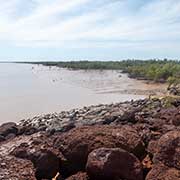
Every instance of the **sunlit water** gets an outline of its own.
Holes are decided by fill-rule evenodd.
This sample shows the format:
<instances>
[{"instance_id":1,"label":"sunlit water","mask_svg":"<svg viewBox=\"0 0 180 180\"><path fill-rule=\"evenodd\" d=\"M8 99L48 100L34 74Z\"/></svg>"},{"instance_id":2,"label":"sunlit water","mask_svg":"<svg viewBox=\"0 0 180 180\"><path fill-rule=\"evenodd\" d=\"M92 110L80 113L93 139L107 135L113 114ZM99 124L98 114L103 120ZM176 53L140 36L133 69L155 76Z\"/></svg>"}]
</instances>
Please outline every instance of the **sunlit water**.
<instances>
[{"instance_id":1,"label":"sunlit water","mask_svg":"<svg viewBox=\"0 0 180 180\"><path fill-rule=\"evenodd\" d=\"M68 110L85 106L103 103L111 103L133 99L144 98L144 95L123 92L124 90L135 89L149 89L149 85L137 80L129 79L126 74L122 74L118 71L107 70L101 71L89 70L91 71L78 70L74 71L70 70L57 68L55 67L51 68L43 66L24 64L0 64L0 123L10 121L18 121L22 119L45 113L59 112L63 110Z\"/></svg>"}]
</instances>

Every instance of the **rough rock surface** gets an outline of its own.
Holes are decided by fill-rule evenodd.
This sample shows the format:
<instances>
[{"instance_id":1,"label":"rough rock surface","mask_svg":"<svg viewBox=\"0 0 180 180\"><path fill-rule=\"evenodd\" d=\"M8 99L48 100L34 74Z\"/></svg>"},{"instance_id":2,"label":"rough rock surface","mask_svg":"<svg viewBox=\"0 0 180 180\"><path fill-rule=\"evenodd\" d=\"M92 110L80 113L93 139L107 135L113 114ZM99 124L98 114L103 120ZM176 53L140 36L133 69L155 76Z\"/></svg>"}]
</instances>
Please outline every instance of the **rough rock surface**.
<instances>
[{"instance_id":1,"label":"rough rock surface","mask_svg":"<svg viewBox=\"0 0 180 180\"><path fill-rule=\"evenodd\" d=\"M176 180L180 179L180 130L173 130L175 131L171 131L163 135L158 141L154 142L155 146L154 144L155 147L153 151L154 155L153 160L154 165L152 169L147 176L146 180L156 180L154 179L161 180Z\"/></svg>"},{"instance_id":2,"label":"rough rock surface","mask_svg":"<svg viewBox=\"0 0 180 180\"><path fill-rule=\"evenodd\" d=\"M56 155L51 151L47 150L41 150L37 152L36 152L31 155L33 159L32 160L33 163L36 171L35 170L36 178L40 180L43 178L51 179L56 176L56 175L59 171L60 165L60 161Z\"/></svg>"},{"instance_id":3,"label":"rough rock surface","mask_svg":"<svg viewBox=\"0 0 180 180\"><path fill-rule=\"evenodd\" d=\"M45 180L49 179L62 180L67 178L84 180L89 179L85 167L89 153L100 148L120 148L128 154L132 155L136 160L142 163L143 180L175 180L179 179L180 169L180 139L179 135L180 129L179 121L180 107L180 98L166 97L168 98L157 98L105 105L91 106L64 112L38 116L31 119L24 120L17 124L13 123L7 123L0 126L0 179L5 180L33 180L38 179ZM125 164L124 167L133 162L132 160ZM129 180L127 176L126 179L122 178L116 180ZM130 172L134 172L137 168L133 168ZM77 173L82 170L84 173ZM108 170L112 172L112 167ZM126 172L129 172L129 168L127 168ZM91 179L92 180L101 180L99 179Z\"/></svg>"},{"instance_id":4,"label":"rough rock surface","mask_svg":"<svg viewBox=\"0 0 180 180\"><path fill-rule=\"evenodd\" d=\"M153 159L154 163L162 163L167 166L170 167L176 168L180 170L180 132L179 130L177 131L171 131L167 133L160 138L158 142L157 148L157 152L155 154Z\"/></svg>"},{"instance_id":5,"label":"rough rock surface","mask_svg":"<svg viewBox=\"0 0 180 180\"><path fill-rule=\"evenodd\" d=\"M139 156L139 157L144 154L144 145L141 139L136 130L129 126L96 126L90 127L92 126L85 126L87 127L76 128L68 132L63 134L56 139L55 143L55 147L59 149L63 154L66 158L69 165L70 171L74 172L82 170L84 171L87 160L88 154L95 149L103 147L112 148L120 147Z\"/></svg>"},{"instance_id":6,"label":"rough rock surface","mask_svg":"<svg viewBox=\"0 0 180 180\"><path fill-rule=\"evenodd\" d=\"M5 138L8 139L8 136L13 135L17 135L18 133L18 125L17 127L16 123L10 122L8 123L2 124L0 127L0 135Z\"/></svg>"},{"instance_id":7,"label":"rough rock surface","mask_svg":"<svg viewBox=\"0 0 180 180\"><path fill-rule=\"evenodd\" d=\"M154 165L152 169L148 174L146 177L146 180L179 180L180 178L180 171L174 168L172 168L165 166L162 164L157 164L155 165Z\"/></svg>"},{"instance_id":8,"label":"rough rock surface","mask_svg":"<svg viewBox=\"0 0 180 180\"><path fill-rule=\"evenodd\" d=\"M6 170L12 172L11 175L15 174L16 176L16 170L20 171L25 170L26 170L23 174L27 175L30 174L34 173L34 179L40 180L43 178L51 179L59 172L60 162L60 156L59 158L60 153L56 151L53 147L51 142L46 135L38 133L30 136L25 135L14 138L13 141L9 140L2 143L1 142L0 149L0 153L2 157L6 157L6 159L3 158L2 160L9 163L12 162L12 166L14 163L14 166L9 167L7 164L6 168L4 165L3 167L8 169ZM27 180L26 178L22 178L22 180ZM15 166L17 163L17 167ZM6 171L4 170L2 169L2 171ZM18 174L21 175L21 173Z\"/></svg>"},{"instance_id":9,"label":"rough rock surface","mask_svg":"<svg viewBox=\"0 0 180 180\"><path fill-rule=\"evenodd\" d=\"M102 179L107 180L111 179L112 180L120 179L135 180L143 180L143 175L142 166L139 160L132 154L122 149L118 148L101 148L93 151L89 154L86 168L87 170L88 175L93 179Z\"/></svg>"},{"instance_id":10,"label":"rough rock surface","mask_svg":"<svg viewBox=\"0 0 180 180\"><path fill-rule=\"evenodd\" d=\"M146 102L148 100L138 100L140 101L131 102L119 103L107 105L101 105L85 107L81 109L74 109L70 111L63 111L60 113L56 113L39 116L37 116L31 119L23 120L19 123L20 125L24 127L28 127L29 126L39 130L54 131L64 132L68 131L73 128L77 127L86 126L98 125L109 124L115 123L116 124L122 123L123 124L134 121L136 112L140 111L140 110Z\"/></svg>"},{"instance_id":11,"label":"rough rock surface","mask_svg":"<svg viewBox=\"0 0 180 180\"><path fill-rule=\"evenodd\" d=\"M35 173L35 171L32 163L29 161L24 160L16 158L10 156L6 156L4 157L0 156L0 179L3 180L36 180Z\"/></svg>"},{"instance_id":12,"label":"rough rock surface","mask_svg":"<svg viewBox=\"0 0 180 180\"><path fill-rule=\"evenodd\" d=\"M90 180L88 176L85 172L78 172L78 173L67 178L66 180Z\"/></svg>"},{"instance_id":13,"label":"rough rock surface","mask_svg":"<svg viewBox=\"0 0 180 180\"><path fill-rule=\"evenodd\" d=\"M27 144L26 142L22 143L18 146L17 146L11 151L11 155L13 155L16 157L29 160L33 163L35 170L35 172L36 178L41 180L43 178L51 179L56 176L56 175L59 171L60 165L60 154L53 146L50 140L48 140L48 137L44 135L40 135L37 137L31 137L30 141Z\"/></svg>"}]
</instances>

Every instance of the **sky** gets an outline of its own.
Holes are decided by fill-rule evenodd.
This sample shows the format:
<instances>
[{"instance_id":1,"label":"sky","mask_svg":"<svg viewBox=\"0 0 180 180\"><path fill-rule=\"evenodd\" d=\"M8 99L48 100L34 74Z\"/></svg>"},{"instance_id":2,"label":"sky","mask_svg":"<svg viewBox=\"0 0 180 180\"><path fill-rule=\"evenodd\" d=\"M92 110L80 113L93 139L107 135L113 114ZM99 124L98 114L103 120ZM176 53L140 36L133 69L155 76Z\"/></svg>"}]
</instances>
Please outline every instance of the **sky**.
<instances>
[{"instance_id":1,"label":"sky","mask_svg":"<svg viewBox=\"0 0 180 180\"><path fill-rule=\"evenodd\" d=\"M84 60L107 60L138 59L163 58L180 59L180 0L0 0L0 61L7 60Z\"/></svg>"}]
</instances>

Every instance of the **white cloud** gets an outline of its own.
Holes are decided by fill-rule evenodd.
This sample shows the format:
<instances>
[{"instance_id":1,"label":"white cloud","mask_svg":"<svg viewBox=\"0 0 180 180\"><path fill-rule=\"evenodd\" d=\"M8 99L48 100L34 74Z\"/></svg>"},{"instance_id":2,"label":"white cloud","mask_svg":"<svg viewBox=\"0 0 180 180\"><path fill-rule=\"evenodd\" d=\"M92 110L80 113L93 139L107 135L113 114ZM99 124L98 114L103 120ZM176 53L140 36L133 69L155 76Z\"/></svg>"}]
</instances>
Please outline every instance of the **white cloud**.
<instances>
[{"instance_id":1,"label":"white cloud","mask_svg":"<svg viewBox=\"0 0 180 180\"><path fill-rule=\"evenodd\" d=\"M156 0L146 1L137 8L134 4L135 0L122 0L116 1L98 0L95 2L92 0L29 0L27 5L25 0L0 0L1 5L0 10L0 42L7 41L18 46L36 46L41 47L45 46L56 47L62 47L66 48L71 47L79 48L86 47L106 47L111 46L122 47L120 46L127 47L138 46L142 48L146 44L155 42L158 46L158 42L161 47L163 43L171 43L174 41L179 41L180 33L180 0ZM20 11L20 6L24 11L32 4L30 11L23 15ZM136 0L136 2L140 2L142 0ZM82 10L86 8L86 12Z\"/></svg>"}]
</instances>

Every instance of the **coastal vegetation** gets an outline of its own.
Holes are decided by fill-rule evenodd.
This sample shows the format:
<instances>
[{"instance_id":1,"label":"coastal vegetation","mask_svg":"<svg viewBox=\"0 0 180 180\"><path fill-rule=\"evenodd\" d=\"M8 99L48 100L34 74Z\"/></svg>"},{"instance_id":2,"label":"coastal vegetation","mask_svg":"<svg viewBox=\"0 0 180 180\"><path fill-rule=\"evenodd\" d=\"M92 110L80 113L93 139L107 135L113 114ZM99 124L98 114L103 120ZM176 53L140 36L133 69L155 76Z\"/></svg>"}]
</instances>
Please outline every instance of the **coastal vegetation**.
<instances>
[{"instance_id":1,"label":"coastal vegetation","mask_svg":"<svg viewBox=\"0 0 180 180\"><path fill-rule=\"evenodd\" d=\"M164 59L165 60L134 60L114 61L76 61L62 62L64 61L56 62L34 62L34 64L40 64L48 66L55 66L64 68L77 69L82 69L86 70L95 69L104 70L108 69L115 70L122 70L122 72L127 73L128 73L130 77L139 79L143 79L150 80L156 82L169 82L170 85L175 84L179 84L180 82L180 61L176 61Z\"/></svg>"}]
</instances>

